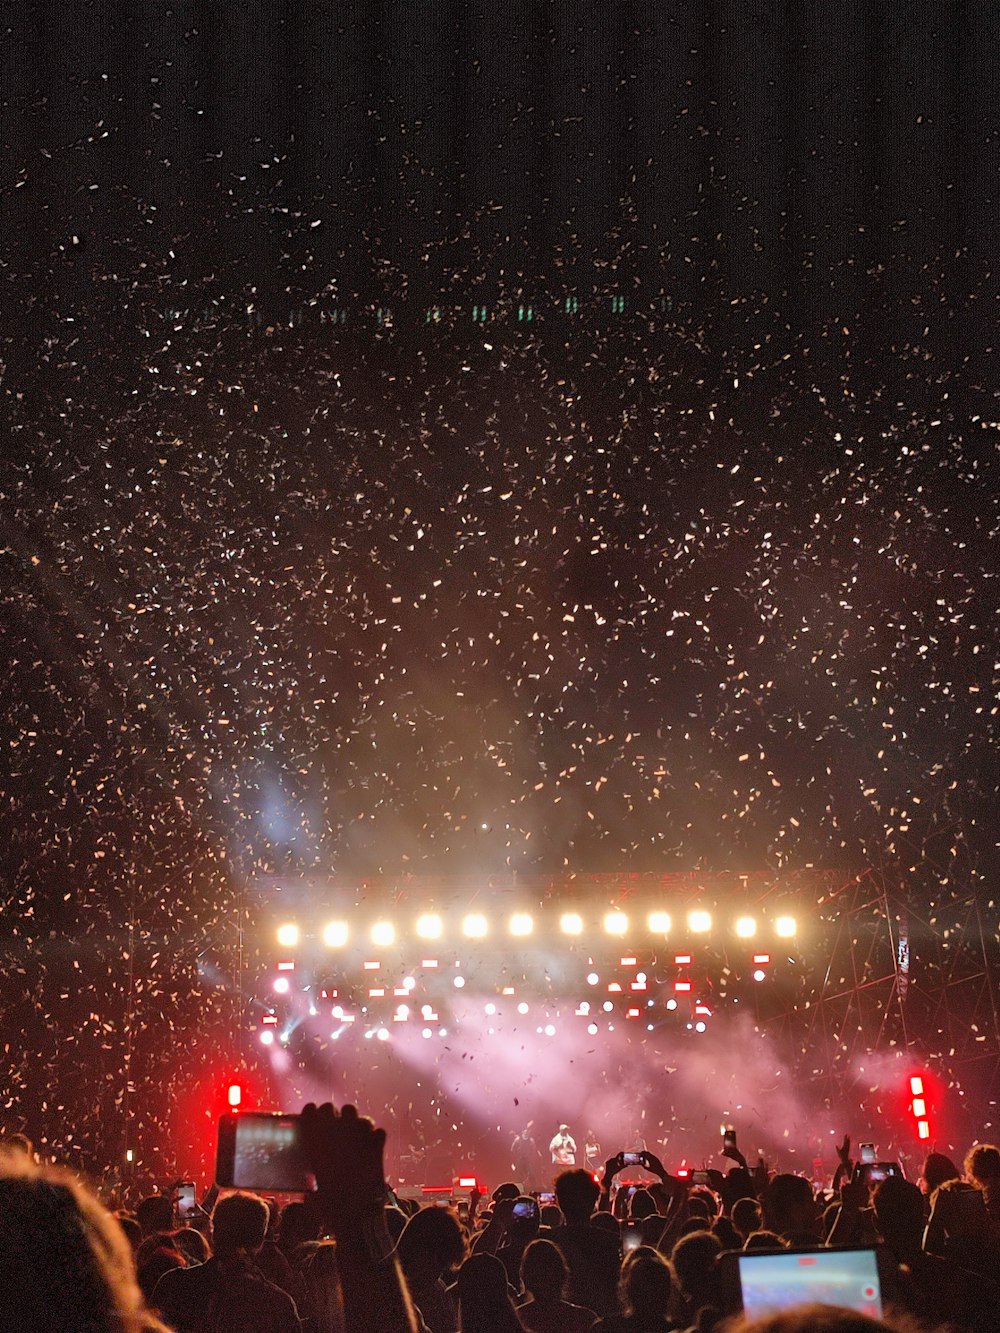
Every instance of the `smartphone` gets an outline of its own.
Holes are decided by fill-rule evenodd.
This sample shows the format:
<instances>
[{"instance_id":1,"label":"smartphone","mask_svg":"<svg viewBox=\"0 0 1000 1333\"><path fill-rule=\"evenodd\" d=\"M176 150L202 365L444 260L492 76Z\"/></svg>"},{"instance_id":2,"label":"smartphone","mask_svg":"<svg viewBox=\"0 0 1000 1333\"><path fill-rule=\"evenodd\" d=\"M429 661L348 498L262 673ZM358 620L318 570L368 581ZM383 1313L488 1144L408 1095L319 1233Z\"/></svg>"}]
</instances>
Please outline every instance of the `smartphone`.
<instances>
[{"instance_id":1,"label":"smartphone","mask_svg":"<svg viewBox=\"0 0 1000 1333\"><path fill-rule=\"evenodd\" d=\"M623 1227L622 1238L622 1244L623 1252L627 1253L638 1248L641 1243L641 1229L639 1225L630 1222Z\"/></svg>"},{"instance_id":2,"label":"smartphone","mask_svg":"<svg viewBox=\"0 0 1000 1333\"><path fill-rule=\"evenodd\" d=\"M865 1181L870 1187L878 1184L891 1176L900 1176L904 1174L898 1162L874 1162L864 1163L859 1163L858 1172L859 1178Z\"/></svg>"},{"instance_id":3,"label":"smartphone","mask_svg":"<svg viewBox=\"0 0 1000 1333\"><path fill-rule=\"evenodd\" d=\"M690 1180L693 1185L710 1186L711 1182L710 1177L708 1172L703 1170L696 1170L691 1173Z\"/></svg>"},{"instance_id":4,"label":"smartphone","mask_svg":"<svg viewBox=\"0 0 1000 1333\"><path fill-rule=\"evenodd\" d=\"M719 1259L726 1313L742 1310L749 1319L766 1317L805 1302L840 1306L879 1320L882 1314L882 1282L876 1250L866 1247L851 1247L840 1249L725 1252Z\"/></svg>"},{"instance_id":5,"label":"smartphone","mask_svg":"<svg viewBox=\"0 0 1000 1333\"><path fill-rule=\"evenodd\" d=\"M512 1217L516 1219L528 1219L537 1220L540 1214L538 1203L532 1199L519 1199L514 1204L512 1212Z\"/></svg>"},{"instance_id":6,"label":"smartphone","mask_svg":"<svg viewBox=\"0 0 1000 1333\"><path fill-rule=\"evenodd\" d=\"M642 1166L642 1152L623 1152L622 1157L623 1165L628 1166Z\"/></svg>"},{"instance_id":7,"label":"smartphone","mask_svg":"<svg viewBox=\"0 0 1000 1333\"><path fill-rule=\"evenodd\" d=\"M299 1117L293 1114L243 1111L222 1116L219 1120L216 1168L216 1181L220 1186L252 1190L303 1193L315 1190L315 1179L306 1162L301 1142Z\"/></svg>"},{"instance_id":8,"label":"smartphone","mask_svg":"<svg viewBox=\"0 0 1000 1333\"><path fill-rule=\"evenodd\" d=\"M184 1225L188 1223L198 1215L199 1211L197 1203L195 1182L191 1181L181 1181L177 1183L176 1212L178 1223Z\"/></svg>"},{"instance_id":9,"label":"smartphone","mask_svg":"<svg viewBox=\"0 0 1000 1333\"><path fill-rule=\"evenodd\" d=\"M864 1164L870 1164L876 1162L875 1144L871 1143L862 1143L860 1146L860 1161Z\"/></svg>"},{"instance_id":10,"label":"smartphone","mask_svg":"<svg viewBox=\"0 0 1000 1333\"><path fill-rule=\"evenodd\" d=\"M732 1127L725 1129L723 1136L723 1148L726 1150L732 1150L736 1148L736 1132Z\"/></svg>"},{"instance_id":11,"label":"smartphone","mask_svg":"<svg viewBox=\"0 0 1000 1333\"><path fill-rule=\"evenodd\" d=\"M553 1192L540 1192L538 1195L538 1201L540 1206L557 1205L557 1195Z\"/></svg>"}]
</instances>

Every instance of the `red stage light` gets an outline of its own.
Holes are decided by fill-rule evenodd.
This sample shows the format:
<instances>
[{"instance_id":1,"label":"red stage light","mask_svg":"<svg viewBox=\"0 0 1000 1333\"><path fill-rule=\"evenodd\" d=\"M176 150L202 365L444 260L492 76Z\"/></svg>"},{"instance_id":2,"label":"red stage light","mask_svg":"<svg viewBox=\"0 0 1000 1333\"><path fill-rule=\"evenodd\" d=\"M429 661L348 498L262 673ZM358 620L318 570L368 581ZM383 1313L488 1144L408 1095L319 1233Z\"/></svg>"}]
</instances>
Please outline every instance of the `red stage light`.
<instances>
[{"instance_id":1,"label":"red stage light","mask_svg":"<svg viewBox=\"0 0 1000 1333\"><path fill-rule=\"evenodd\" d=\"M927 1092L924 1074L914 1074L909 1077L910 1105L910 1111L914 1120L918 1140L925 1141L930 1139L931 1132Z\"/></svg>"},{"instance_id":2,"label":"red stage light","mask_svg":"<svg viewBox=\"0 0 1000 1333\"><path fill-rule=\"evenodd\" d=\"M924 1089L923 1080L922 1076L915 1075L910 1077L910 1091L913 1096L922 1096Z\"/></svg>"},{"instance_id":3,"label":"red stage light","mask_svg":"<svg viewBox=\"0 0 1000 1333\"><path fill-rule=\"evenodd\" d=\"M232 1083L228 1086L227 1093L227 1100L229 1107L235 1110L239 1108L242 1102L242 1086L238 1083Z\"/></svg>"},{"instance_id":4,"label":"red stage light","mask_svg":"<svg viewBox=\"0 0 1000 1333\"><path fill-rule=\"evenodd\" d=\"M458 1187L470 1189L477 1187L477 1177L473 1176L461 1176L458 1180Z\"/></svg>"}]
</instances>

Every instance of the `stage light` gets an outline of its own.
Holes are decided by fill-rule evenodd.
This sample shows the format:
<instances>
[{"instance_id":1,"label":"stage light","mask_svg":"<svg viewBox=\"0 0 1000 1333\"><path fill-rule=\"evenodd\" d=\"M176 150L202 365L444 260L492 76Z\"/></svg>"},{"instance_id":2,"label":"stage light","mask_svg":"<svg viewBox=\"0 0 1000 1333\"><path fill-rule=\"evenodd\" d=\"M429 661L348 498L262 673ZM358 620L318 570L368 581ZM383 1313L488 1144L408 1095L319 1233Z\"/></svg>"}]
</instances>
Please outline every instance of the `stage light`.
<instances>
[{"instance_id":1,"label":"stage light","mask_svg":"<svg viewBox=\"0 0 1000 1333\"><path fill-rule=\"evenodd\" d=\"M915 1118L921 1119L926 1118L926 1102L924 1098L914 1098L912 1104L912 1112Z\"/></svg>"},{"instance_id":2,"label":"stage light","mask_svg":"<svg viewBox=\"0 0 1000 1333\"><path fill-rule=\"evenodd\" d=\"M706 1025L704 1021L698 1021L695 1025L695 1031L703 1034L706 1030Z\"/></svg>"},{"instance_id":3,"label":"stage light","mask_svg":"<svg viewBox=\"0 0 1000 1333\"><path fill-rule=\"evenodd\" d=\"M484 1011L486 1014L491 1016L496 1014L497 1008L495 1004L489 1001L484 1007Z\"/></svg>"},{"instance_id":4,"label":"stage light","mask_svg":"<svg viewBox=\"0 0 1000 1333\"><path fill-rule=\"evenodd\" d=\"M594 1022L588 1023L587 1030L588 1034L592 1035L596 1035L598 1031L598 1024Z\"/></svg>"},{"instance_id":5,"label":"stage light","mask_svg":"<svg viewBox=\"0 0 1000 1333\"><path fill-rule=\"evenodd\" d=\"M526 1015L529 1011L529 1007L527 1003L522 1001L517 1006L517 1011L519 1014Z\"/></svg>"},{"instance_id":6,"label":"stage light","mask_svg":"<svg viewBox=\"0 0 1000 1333\"><path fill-rule=\"evenodd\" d=\"M673 1011L677 1009L677 1001L672 997L666 1001L666 1006L667 1010Z\"/></svg>"},{"instance_id":7,"label":"stage light","mask_svg":"<svg viewBox=\"0 0 1000 1333\"><path fill-rule=\"evenodd\" d=\"M712 922L710 913L704 910L698 909L689 912L687 920L689 930L693 933L701 934L708 933L711 929Z\"/></svg>"},{"instance_id":8,"label":"stage light","mask_svg":"<svg viewBox=\"0 0 1000 1333\"><path fill-rule=\"evenodd\" d=\"M545 1035L551 1037L556 1034L556 1027L551 1024L547 1024L544 1030Z\"/></svg>"},{"instance_id":9,"label":"stage light","mask_svg":"<svg viewBox=\"0 0 1000 1333\"><path fill-rule=\"evenodd\" d=\"M465 917L462 924L463 933L470 938L484 938L488 932L488 923L484 914L472 913Z\"/></svg>"},{"instance_id":10,"label":"stage light","mask_svg":"<svg viewBox=\"0 0 1000 1333\"><path fill-rule=\"evenodd\" d=\"M583 927L583 920L579 914L572 912L563 913L560 919L560 928L563 933L569 935L578 935L582 933Z\"/></svg>"},{"instance_id":11,"label":"stage light","mask_svg":"<svg viewBox=\"0 0 1000 1333\"><path fill-rule=\"evenodd\" d=\"M458 975L453 980L453 984L456 989L463 989L466 983L464 976Z\"/></svg>"},{"instance_id":12,"label":"stage light","mask_svg":"<svg viewBox=\"0 0 1000 1333\"><path fill-rule=\"evenodd\" d=\"M395 1017L397 1021L408 1021L410 1014L409 1006L405 1004L401 1004L396 1007Z\"/></svg>"},{"instance_id":13,"label":"stage light","mask_svg":"<svg viewBox=\"0 0 1000 1333\"><path fill-rule=\"evenodd\" d=\"M584 1016L588 1015L590 1011L590 1005L589 1001L581 1001L578 1006L577 1013Z\"/></svg>"},{"instance_id":14,"label":"stage light","mask_svg":"<svg viewBox=\"0 0 1000 1333\"><path fill-rule=\"evenodd\" d=\"M797 929L797 924L795 918L790 916L780 916L775 919L774 926L776 935L780 938L792 938L796 935Z\"/></svg>"},{"instance_id":15,"label":"stage light","mask_svg":"<svg viewBox=\"0 0 1000 1333\"><path fill-rule=\"evenodd\" d=\"M232 1083L228 1086L227 1093L227 1104L234 1110L240 1107L242 1100L242 1086L238 1083Z\"/></svg>"},{"instance_id":16,"label":"stage light","mask_svg":"<svg viewBox=\"0 0 1000 1333\"><path fill-rule=\"evenodd\" d=\"M424 1028L422 1031L422 1037L425 1039L430 1039L433 1034L431 1028Z\"/></svg>"},{"instance_id":17,"label":"stage light","mask_svg":"<svg viewBox=\"0 0 1000 1333\"><path fill-rule=\"evenodd\" d=\"M272 1045L274 1041L274 1032L270 1029L266 1029L261 1032L259 1037L260 1043L266 1046Z\"/></svg>"},{"instance_id":18,"label":"stage light","mask_svg":"<svg viewBox=\"0 0 1000 1333\"><path fill-rule=\"evenodd\" d=\"M613 1012L614 1008L613 1002L609 1001L605 1001L602 1006L604 1012L608 1013Z\"/></svg>"},{"instance_id":19,"label":"stage light","mask_svg":"<svg viewBox=\"0 0 1000 1333\"><path fill-rule=\"evenodd\" d=\"M294 948L298 945L300 937L300 932L298 926L293 923L284 923L278 927L276 934L278 944L284 948Z\"/></svg>"},{"instance_id":20,"label":"stage light","mask_svg":"<svg viewBox=\"0 0 1000 1333\"><path fill-rule=\"evenodd\" d=\"M443 1038L447 1036L448 1033L446 1028L440 1028L438 1031L438 1035Z\"/></svg>"},{"instance_id":21,"label":"stage light","mask_svg":"<svg viewBox=\"0 0 1000 1333\"><path fill-rule=\"evenodd\" d=\"M130 1164L134 1163L135 1157L133 1148L127 1148L125 1155L126 1162Z\"/></svg>"},{"instance_id":22,"label":"stage light","mask_svg":"<svg viewBox=\"0 0 1000 1333\"><path fill-rule=\"evenodd\" d=\"M509 929L512 936L521 937L531 936L534 925L532 916L527 913L516 913L510 918Z\"/></svg>"},{"instance_id":23,"label":"stage light","mask_svg":"<svg viewBox=\"0 0 1000 1333\"><path fill-rule=\"evenodd\" d=\"M333 1007L331 1016L339 1020L343 1019L344 1013L343 1007L339 1005Z\"/></svg>"},{"instance_id":24,"label":"stage light","mask_svg":"<svg viewBox=\"0 0 1000 1333\"><path fill-rule=\"evenodd\" d=\"M375 923L371 929L371 939L373 944L380 947L389 947L395 942L395 929L391 922L383 920Z\"/></svg>"},{"instance_id":25,"label":"stage light","mask_svg":"<svg viewBox=\"0 0 1000 1333\"><path fill-rule=\"evenodd\" d=\"M761 982L765 980L766 974L763 969L757 968L753 974L753 979L757 982Z\"/></svg>"},{"instance_id":26,"label":"stage light","mask_svg":"<svg viewBox=\"0 0 1000 1333\"><path fill-rule=\"evenodd\" d=\"M377 1038L381 1041L387 1041L390 1035L388 1030L385 1028L380 1028L377 1032Z\"/></svg>"},{"instance_id":27,"label":"stage light","mask_svg":"<svg viewBox=\"0 0 1000 1333\"><path fill-rule=\"evenodd\" d=\"M672 922L670 914L664 911L654 911L649 914L647 922L650 933L667 935L671 930Z\"/></svg>"},{"instance_id":28,"label":"stage light","mask_svg":"<svg viewBox=\"0 0 1000 1333\"><path fill-rule=\"evenodd\" d=\"M285 976L279 976L274 979L273 984L273 989L276 993L283 994L288 993L290 986L289 979Z\"/></svg>"},{"instance_id":29,"label":"stage light","mask_svg":"<svg viewBox=\"0 0 1000 1333\"><path fill-rule=\"evenodd\" d=\"M922 1096L924 1091L923 1080L921 1076L916 1075L910 1077L910 1088L911 1094L915 1097Z\"/></svg>"},{"instance_id":30,"label":"stage light","mask_svg":"<svg viewBox=\"0 0 1000 1333\"><path fill-rule=\"evenodd\" d=\"M676 980L674 986L675 991L679 993L687 993L691 991L691 982L688 980Z\"/></svg>"},{"instance_id":31,"label":"stage light","mask_svg":"<svg viewBox=\"0 0 1000 1333\"><path fill-rule=\"evenodd\" d=\"M415 925L416 933L421 939L440 939L443 932L443 925L442 918L436 914L424 914L418 917Z\"/></svg>"},{"instance_id":32,"label":"stage light","mask_svg":"<svg viewBox=\"0 0 1000 1333\"><path fill-rule=\"evenodd\" d=\"M586 979L589 985L597 985L599 982L599 975L595 972L589 972Z\"/></svg>"},{"instance_id":33,"label":"stage light","mask_svg":"<svg viewBox=\"0 0 1000 1333\"><path fill-rule=\"evenodd\" d=\"M735 932L738 937L744 939L752 939L756 933L756 922L754 918L749 916L743 916L738 918L735 924Z\"/></svg>"},{"instance_id":34,"label":"stage light","mask_svg":"<svg viewBox=\"0 0 1000 1333\"><path fill-rule=\"evenodd\" d=\"M324 927L322 935L324 945L330 948L342 948L348 943L349 931L347 923L343 921L331 921Z\"/></svg>"},{"instance_id":35,"label":"stage light","mask_svg":"<svg viewBox=\"0 0 1000 1333\"><path fill-rule=\"evenodd\" d=\"M415 988L416 984L415 978L411 976L406 976L403 981L404 990L411 991Z\"/></svg>"},{"instance_id":36,"label":"stage light","mask_svg":"<svg viewBox=\"0 0 1000 1333\"><path fill-rule=\"evenodd\" d=\"M628 929L628 918L625 913L618 911L611 911L606 914L603 922L605 931L609 934L619 936L623 936Z\"/></svg>"}]
</instances>

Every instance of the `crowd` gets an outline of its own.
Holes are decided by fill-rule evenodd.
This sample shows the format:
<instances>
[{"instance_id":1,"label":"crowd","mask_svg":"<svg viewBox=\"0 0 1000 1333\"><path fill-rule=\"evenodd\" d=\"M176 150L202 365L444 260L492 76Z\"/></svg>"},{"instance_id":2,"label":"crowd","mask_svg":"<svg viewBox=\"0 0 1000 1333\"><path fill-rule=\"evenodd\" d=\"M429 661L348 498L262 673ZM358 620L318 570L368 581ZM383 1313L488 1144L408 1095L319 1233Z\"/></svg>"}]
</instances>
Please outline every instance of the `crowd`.
<instances>
[{"instance_id":1,"label":"crowd","mask_svg":"<svg viewBox=\"0 0 1000 1333\"><path fill-rule=\"evenodd\" d=\"M939 1152L928 1155L917 1184L898 1173L877 1180L852 1160L846 1137L831 1188L818 1190L802 1176L771 1173L762 1160L752 1168L733 1141L723 1151L733 1164L696 1185L669 1174L654 1153L641 1153L645 1184L628 1184L622 1153L607 1159L602 1176L581 1168L560 1169L554 1183L555 1203L541 1202L512 1181L497 1187L489 1199L475 1188L461 1209L401 1201L387 1188L383 1163L385 1133L348 1106L339 1112L329 1105L303 1111L301 1135L317 1185L315 1193L277 1207L248 1191L213 1192L191 1224L177 1228L173 1198L159 1193L113 1215L72 1173L37 1163L30 1141L18 1133L0 1138L0 1333L300 1333L664 1333L668 1330L845 1333L884 1328L983 1333L1000 1328L1000 1148L977 1144L960 1167ZM871 1248L879 1257L883 1319L828 1305L799 1306L753 1319L734 1312L721 1256L726 1252L794 1250L804 1254L851 1245Z\"/></svg>"}]
</instances>

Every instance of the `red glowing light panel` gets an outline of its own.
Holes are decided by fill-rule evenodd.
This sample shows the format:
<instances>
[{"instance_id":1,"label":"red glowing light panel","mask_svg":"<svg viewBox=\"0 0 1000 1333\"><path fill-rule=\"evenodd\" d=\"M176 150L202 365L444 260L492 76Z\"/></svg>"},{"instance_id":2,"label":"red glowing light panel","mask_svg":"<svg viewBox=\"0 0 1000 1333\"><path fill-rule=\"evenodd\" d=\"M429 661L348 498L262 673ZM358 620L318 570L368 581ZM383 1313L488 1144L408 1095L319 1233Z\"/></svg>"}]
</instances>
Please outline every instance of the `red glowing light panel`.
<instances>
[{"instance_id":1,"label":"red glowing light panel","mask_svg":"<svg viewBox=\"0 0 1000 1333\"><path fill-rule=\"evenodd\" d=\"M228 1086L227 1093L227 1102L231 1109L237 1109L241 1106L242 1100L242 1086L238 1083L233 1083Z\"/></svg>"}]
</instances>

